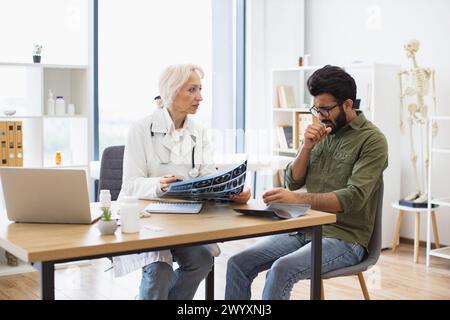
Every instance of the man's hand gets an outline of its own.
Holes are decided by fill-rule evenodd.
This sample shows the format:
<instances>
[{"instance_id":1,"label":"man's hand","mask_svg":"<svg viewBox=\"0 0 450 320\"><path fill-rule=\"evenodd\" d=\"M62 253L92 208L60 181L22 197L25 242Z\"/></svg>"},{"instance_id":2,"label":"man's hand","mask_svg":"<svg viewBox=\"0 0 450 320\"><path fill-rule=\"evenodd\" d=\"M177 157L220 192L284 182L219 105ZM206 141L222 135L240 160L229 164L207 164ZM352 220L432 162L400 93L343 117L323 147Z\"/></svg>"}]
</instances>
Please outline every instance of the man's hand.
<instances>
[{"instance_id":1,"label":"man's hand","mask_svg":"<svg viewBox=\"0 0 450 320\"><path fill-rule=\"evenodd\" d=\"M320 141L328 134L332 131L332 127L325 127L323 124L317 123L309 125L308 126L305 131L304 136L304 145L303 147L310 150Z\"/></svg>"},{"instance_id":2,"label":"man's hand","mask_svg":"<svg viewBox=\"0 0 450 320\"><path fill-rule=\"evenodd\" d=\"M177 181L180 181L180 179L179 179L174 175L168 174L170 175L164 175L164 176L160 178L160 187L161 191L166 192L170 184Z\"/></svg>"},{"instance_id":3,"label":"man's hand","mask_svg":"<svg viewBox=\"0 0 450 320\"><path fill-rule=\"evenodd\" d=\"M268 191L263 194L263 200L266 204L275 203L294 203L298 202L298 196L299 194L292 191L282 188L275 188L275 189Z\"/></svg>"},{"instance_id":4,"label":"man's hand","mask_svg":"<svg viewBox=\"0 0 450 320\"><path fill-rule=\"evenodd\" d=\"M246 187L240 194L235 195L230 199L234 202L243 204L247 203L251 196L251 192L250 188Z\"/></svg>"}]
</instances>

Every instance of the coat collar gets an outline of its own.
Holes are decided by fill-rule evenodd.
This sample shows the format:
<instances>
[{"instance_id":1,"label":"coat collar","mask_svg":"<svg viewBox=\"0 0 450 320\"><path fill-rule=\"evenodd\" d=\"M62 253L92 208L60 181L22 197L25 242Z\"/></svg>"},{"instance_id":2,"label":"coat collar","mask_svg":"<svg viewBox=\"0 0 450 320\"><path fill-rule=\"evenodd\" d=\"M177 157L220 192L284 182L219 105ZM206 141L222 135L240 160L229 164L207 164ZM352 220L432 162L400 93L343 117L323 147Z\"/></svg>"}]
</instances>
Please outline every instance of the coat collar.
<instances>
[{"instance_id":1,"label":"coat collar","mask_svg":"<svg viewBox=\"0 0 450 320\"><path fill-rule=\"evenodd\" d=\"M183 129L185 130L182 145L178 145L173 136L173 133L175 129L173 121L166 107L155 111L152 122L152 131L158 134L154 137L160 141L155 144L155 150L162 163L168 163L170 160L170 153L175 152L180 157L186 157L192 151L196 144L198 136L194 121L187 117L184 124Z\"/></svg>"},{"instance_id":2,"label":"coat collar","mask_svg":"<svg viewBox=\"0 0 450 320\"><path fill-rule=\"evenodd\" d=\"M153 117L152 127L152 131L156 133L171 133L175 128L173 121L166 107L160 108L155 111ZM183 130L184 129L189 132L189 134L194 136L197 138L198 134L193 121L189 116L187 116L183 126Z\"/></svg>"}]
</instances>

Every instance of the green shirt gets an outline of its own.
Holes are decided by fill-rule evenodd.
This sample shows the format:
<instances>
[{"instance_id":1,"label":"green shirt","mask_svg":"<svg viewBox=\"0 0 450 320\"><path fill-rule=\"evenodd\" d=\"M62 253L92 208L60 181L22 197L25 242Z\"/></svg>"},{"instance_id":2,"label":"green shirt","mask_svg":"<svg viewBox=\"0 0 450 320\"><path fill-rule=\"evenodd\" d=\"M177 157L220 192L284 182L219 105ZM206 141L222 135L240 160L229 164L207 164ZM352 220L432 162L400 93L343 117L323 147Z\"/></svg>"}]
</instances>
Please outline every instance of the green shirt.
<instances>
[{"instance_id":1,"label":"green shirt","mask_svg":"<svg viewBox=\"0 0 450 320\"><path fill-rule=\"evenodd\" d=\"M323 226L323 236L340 239L350 242L355 242L367 248L373 229L377 203L377 199L383 172L388 166L388 148L386 139L382 132L360 112L357 117L334 135L328 135L313 148L310 155L306 176L302 181L294 181L292 177L291 163L288 165L286 177L287 187L291 190L298 190L306 184L307 193L320 193L335 192L344 212L337 213L337 223Z\"/></svg>"}]
</instances>

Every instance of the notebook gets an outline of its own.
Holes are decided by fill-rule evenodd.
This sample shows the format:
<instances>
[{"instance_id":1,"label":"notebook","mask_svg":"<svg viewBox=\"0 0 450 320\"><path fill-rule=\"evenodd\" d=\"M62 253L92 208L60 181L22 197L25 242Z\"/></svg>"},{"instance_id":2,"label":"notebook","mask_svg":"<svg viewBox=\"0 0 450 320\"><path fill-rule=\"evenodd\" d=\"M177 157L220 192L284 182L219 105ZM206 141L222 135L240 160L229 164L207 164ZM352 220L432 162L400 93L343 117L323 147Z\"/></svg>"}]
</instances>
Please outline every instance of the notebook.
<instances>
[{"instance_id":1,"label":"notebook","mask_svg":"<svg viewBox=\"0 0 450 320\"><path fill-rule=\"evenodd\" d=\"M151 213L165 213L186 214L196 214L200 212L202 208L202 203L194 203L172 202L155 202L150 204L146 206L145 211Z\"/></svg>"},{"instance_id":2,"label":"notebook","mask_svg":"<svg viewBox=\"0 0 450 320\"><path fill-rule=\"evenodd\" d=\"M273 218L282 219L287 219L299 217L304 215L310 209L311 205L301 204L293 204L275 203L271 203L267 208L263 209L233 209L236 211L243 214Z\"/></svg>"}]
</instances>

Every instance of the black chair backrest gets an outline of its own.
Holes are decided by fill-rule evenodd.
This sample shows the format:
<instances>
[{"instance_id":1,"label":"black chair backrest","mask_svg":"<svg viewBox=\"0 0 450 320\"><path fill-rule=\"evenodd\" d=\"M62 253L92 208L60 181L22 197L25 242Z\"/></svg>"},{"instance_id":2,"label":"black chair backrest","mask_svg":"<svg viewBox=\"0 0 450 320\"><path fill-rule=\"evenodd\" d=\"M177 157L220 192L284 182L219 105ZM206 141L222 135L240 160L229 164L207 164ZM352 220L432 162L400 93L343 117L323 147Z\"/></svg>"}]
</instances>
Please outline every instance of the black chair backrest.
<instances>
[{"instance_id":1,"label":"black chair backrest","mask_svg":"<svg viewBox=\"0 0 450 320\"><path fill-rule=\"evenodd\" d=\"M110 190L111 196L111 200L113 201L117 200L117 198L120 192L122 184L123 164L124 150L125 146L112 146L105 149L102 156L101 162L99 182L98 190L106 189Z\"/></svg>"},{"instance_id":2,"label":"black chair backrest","mask_svg":"<svg viewBox=\"0 0 450 320\"><path fill-rule=\"evenodd\" d=\"M378 259L381 252L382 240L382 217L383 205L384 183L382 178L379 190L375 220L374 227L371 238L368 245L369 254L368 259L372 260L374 265Z\"/></svg>"}]
</instances>

